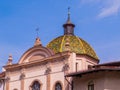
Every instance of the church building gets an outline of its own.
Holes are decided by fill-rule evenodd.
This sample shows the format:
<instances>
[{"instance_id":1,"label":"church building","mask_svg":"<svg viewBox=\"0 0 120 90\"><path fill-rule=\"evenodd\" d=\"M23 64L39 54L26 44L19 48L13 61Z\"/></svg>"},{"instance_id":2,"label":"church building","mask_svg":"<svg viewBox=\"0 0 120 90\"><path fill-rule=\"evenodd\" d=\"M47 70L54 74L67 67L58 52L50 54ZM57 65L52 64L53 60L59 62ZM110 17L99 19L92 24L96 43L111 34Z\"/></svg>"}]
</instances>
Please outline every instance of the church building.
<instances>
[{"instance_id":1,"label":"church building","mask_svg":"<svg viewBox=\"0 0 120 90\"><path fill-rule=\"evenodd\" d=\"M75 35L74 33L74 29L75 25L71 22L70 18L70 14L68 11L68 17L67 21L63 26L64 30L64 34L54 39L47 44L47 46L43 46L41 41L39 37L36 38L34 45L27 50L21 57L18 62L18 63L14 64L12 61L12 55L10 55L8 59L8 63L4 66L3 65L4 71L0 73L0 90L120 90L120 85L118 85L120 82L120 74L119 69L120 63L118 62L103 64L97 64L99 63L99 59L92 47L85 41L81 38ZM113 84L116 83L115 85Z\"/></svg>"}]
</instances>

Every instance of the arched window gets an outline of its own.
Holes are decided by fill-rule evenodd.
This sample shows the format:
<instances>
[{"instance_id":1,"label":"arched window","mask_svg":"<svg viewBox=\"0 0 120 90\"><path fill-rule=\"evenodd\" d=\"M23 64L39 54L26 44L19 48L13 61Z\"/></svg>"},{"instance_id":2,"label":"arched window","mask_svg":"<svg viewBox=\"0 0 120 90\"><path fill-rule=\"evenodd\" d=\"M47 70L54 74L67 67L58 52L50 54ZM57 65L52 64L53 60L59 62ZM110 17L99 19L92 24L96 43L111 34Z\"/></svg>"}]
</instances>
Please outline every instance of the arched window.
<instances>
[{"instance_id":1,"label":"arched window","mask_svg":"<svg viewBox=\"0 0 120 90\"><path fill-rule=\"evenodd\" d=\"M62 87L60 83L59 82L55 84L55 90L62 90Z\"/></svg>"},{"instance_id":2,"label":"arched window","mask_svg":"<svg viewBox=\"0 0 120 90\"><path fill-rule=\"evenodd\" d=\"M19 90L15 88L14 90Z\"/></svg>"},{"instance_id":3,"label":"arched window","mask_svg":"<svg viewBox=\"0 0 120 90\"><path fill-rule=\"evenodd\" d=\"M31 87L31 90L40 90L40 86L41 86L39 82L38 81L34 81L34 82Z\"/></svg>"},{"instance_id":4,"label":"arched window","mask_svg":"<svg viewBox=\"0 0 120 90\"><path fill-rule=\"evenodd\" d=\"M94 82L92 81L91 80L88 84L88 90L94 90Z\"/></svg>"}]
</instances>

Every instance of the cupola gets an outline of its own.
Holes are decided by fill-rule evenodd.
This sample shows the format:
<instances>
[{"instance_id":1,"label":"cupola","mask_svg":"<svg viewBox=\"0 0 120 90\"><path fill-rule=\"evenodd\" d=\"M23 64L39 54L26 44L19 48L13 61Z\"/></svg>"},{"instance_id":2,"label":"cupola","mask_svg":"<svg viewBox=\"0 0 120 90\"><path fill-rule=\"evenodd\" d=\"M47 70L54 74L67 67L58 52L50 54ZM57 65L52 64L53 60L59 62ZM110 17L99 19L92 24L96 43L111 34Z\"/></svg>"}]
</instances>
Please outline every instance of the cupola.
<instances>
[{"instance_id":1,"label":"cupola","mask_svg":"<svg viewBox=\"0 0 120 90\"><path fill-rule=\"evenodd\" d=\"M55 52L53 53L65 52L66 50L72 52L77 53L75 54L80 54L89 56L97 60L99 60L94 50L93 49L86 41L79 37L74 34L74 29L75 25L71 22L70 15L70 8L68 8L68 16L67 21L64 25L63 23L64 33L65 34L54 39L48 43L47 48L49 48Z\"/></svg>"}]
</instances>

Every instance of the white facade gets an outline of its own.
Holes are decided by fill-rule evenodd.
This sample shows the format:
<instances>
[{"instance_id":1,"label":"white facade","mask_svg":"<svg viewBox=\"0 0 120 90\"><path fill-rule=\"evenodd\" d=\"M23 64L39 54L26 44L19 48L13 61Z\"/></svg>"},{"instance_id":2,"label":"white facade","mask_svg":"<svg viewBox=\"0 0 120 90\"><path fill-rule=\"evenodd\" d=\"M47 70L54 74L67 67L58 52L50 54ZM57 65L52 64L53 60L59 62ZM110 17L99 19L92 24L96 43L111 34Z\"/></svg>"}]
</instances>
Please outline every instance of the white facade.
<instances>
[{"instance_id":1,"label":"white facade","mask_svg":"<svg viewBox=\"0 0 120 90\"><path fill-rule=\"evenodd\" d=\"M39 82L41 87L40 90L55 90L55 85L58 81L61 84L62 88L62 90L68 90L68 82L66 81L64 76L69 73L72 72L76 72L76 68L78 70L83 70L87 69L89 61L91 65L94 65L98 63L96 61L89 58L90 57L79 56L81 55L76 55L76 53L69 52L69 51L61 53L55 54L52 53L52 52L45 48L41 46L37 46L39 47L34 47L30 49L26 52L23 55L19 61L18 64L14 65L9 65L5 66L6 72L5 71L6 75L5 78L8 78L5 84L5 90L31 90L32 83L35 81L37 81ZM78 66L76 66L76 63L78 63Z\"/></svg>"}]
</instances>

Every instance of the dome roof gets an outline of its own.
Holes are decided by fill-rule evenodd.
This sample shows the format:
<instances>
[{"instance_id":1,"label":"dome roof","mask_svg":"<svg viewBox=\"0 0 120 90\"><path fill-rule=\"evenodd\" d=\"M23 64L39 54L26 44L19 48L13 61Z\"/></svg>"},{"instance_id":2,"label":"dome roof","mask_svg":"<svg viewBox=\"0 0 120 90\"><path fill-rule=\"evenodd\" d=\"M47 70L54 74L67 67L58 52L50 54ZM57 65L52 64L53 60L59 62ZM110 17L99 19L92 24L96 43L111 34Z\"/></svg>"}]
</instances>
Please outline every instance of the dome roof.
<instances>
[{"instance_id":1,"label":"dome roof","mask_svg":"<svg viewBox=\"0 0 120 90\"><path fill-rule=\"evenodd\" d=\"M67 47L68 45L69 46L69 50L72 52L74 52L78 54L82 54L90 56L98 60L98 58L95 52L92 48L87 42L80 38L74 35L65 35L61 36L51 41L47 46L48 48L52 49L55 53L62 52L66 51ZM67 44L67 46L65 45Z\"/></svg>"},{"instance_id":2,"label":"dome roof","mask_svg":"<svg viewBox=\"0 0 120 90\"><path fill-rule=\"evenodd\" d=\"M69 9L71 8L68 8L68 18L66 23L64 24L63 25L64 31L64 35L57 38L51 41L47 46L48 48L52 49L55 53L67 51L76 52L74 53L80 54L87 55L97 60L99 60L96 54L92 48L87 42L80 38L74 35L74 29L75 25L71 22L70 17L70 13Z\"/></svg>"}]
</instances>

